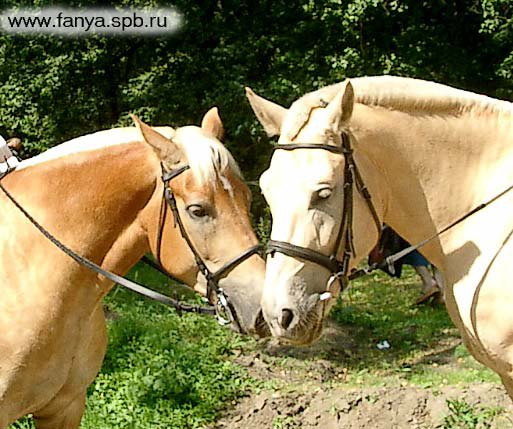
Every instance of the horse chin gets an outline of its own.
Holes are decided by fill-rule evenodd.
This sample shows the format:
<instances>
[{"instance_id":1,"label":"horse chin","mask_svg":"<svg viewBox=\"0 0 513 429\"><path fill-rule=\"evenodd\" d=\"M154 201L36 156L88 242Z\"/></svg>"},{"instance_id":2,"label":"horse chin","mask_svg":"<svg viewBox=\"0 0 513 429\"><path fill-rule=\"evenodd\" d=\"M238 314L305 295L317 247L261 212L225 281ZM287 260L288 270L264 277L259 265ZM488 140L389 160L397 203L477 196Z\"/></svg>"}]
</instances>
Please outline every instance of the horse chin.
<instances>
[{"instance_id":1,"label":"horse chin","mask_svg":"<svg viewBox=\"0 0 513 429\"><path fill-rule=\"evenodd\" d=\"M322 333L322 324L316 327L311 330L305 335L299 338L297 337L292 338L288 337L280 337L279 341L287 345L302 347L310 346L314 343L321 337Z\"/></svg>"},{"instance_id":2,"label":"horse chin","mask_svg":"<svg viewBox=\"0 0 513 429\"><path fill-rule=\"evenodd\" d=\"M309 346L315 342L321 337L323 328L323 323L321 322L315 326L311 327L300 335L296 334L292 336L286 334L284 335L277 335L279 342L287 345L298 346Z\"/></svg>"}]
</instances>

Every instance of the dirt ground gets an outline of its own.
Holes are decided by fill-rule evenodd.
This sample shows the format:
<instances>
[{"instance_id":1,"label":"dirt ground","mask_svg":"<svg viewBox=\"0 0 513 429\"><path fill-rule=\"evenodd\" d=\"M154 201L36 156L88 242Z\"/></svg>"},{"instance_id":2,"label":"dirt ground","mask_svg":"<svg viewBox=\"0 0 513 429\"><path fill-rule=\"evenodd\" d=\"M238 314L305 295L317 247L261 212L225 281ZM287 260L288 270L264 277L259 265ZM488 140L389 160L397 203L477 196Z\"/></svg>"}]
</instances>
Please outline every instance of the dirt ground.
<instances>
[{"instance_id":1,"label":"dirt ground","mask_svg":"<svg viewBox=\"0 0 513 429\"><path fill-rule=\"evenodd\" d=\"M374 386L349 384L345 382L348 370L338 363L352 350L344 331L333 325L328 327L321 341L308 348L295 348L279 345L271 340L264 343L254 352L247 354L241 352L235 360L247 367L251 375L262 383L262 387L230 407L211 429L272 429L313 428L332 429L337 428L360 429L420 429L448 427L453 428L491 428L500 429L513 428L513 406L501 385L492 383L484 383L465 385L443 385L424 388L406 383L395 385L385 382L383 386ZM464 401L472 407L471 415L461 413L463 420L468 417L468 423L460 426L443 424L445 416L449 415L448 401ZM444 355L446 349L456 347L460 341L452 339L454 344L445 344L443 349L432 353L431 358L437 359L437 353L441 356L438 369L450 371L455 359ZM492 409L497 410L496 415L485 415Z\"/></svg>"},{"instance_id":2,"label":"dirt ground","mask_svg":"<svg viewBox=\"0 0 513 429\"><path fill-rule=\"evenodd\" d=\"M496 417L489 427L506 429L513 427L511 419L513 408L510 401L500 386L488 384L461 387L449 386L435 390L410 387L356 388L324 387L318 386L307 393L294 391L281 394L264 391L244 399L224 418L218 422L216 428L244 429L249 428L257 429L264 428L312 428L333 429L337 428L360 429L387 429L398 428L419 429L440 427L444 417L448 414L446 399L463 399L476 407L502 407L507 411Z\"/></svg>"}]
</instances>

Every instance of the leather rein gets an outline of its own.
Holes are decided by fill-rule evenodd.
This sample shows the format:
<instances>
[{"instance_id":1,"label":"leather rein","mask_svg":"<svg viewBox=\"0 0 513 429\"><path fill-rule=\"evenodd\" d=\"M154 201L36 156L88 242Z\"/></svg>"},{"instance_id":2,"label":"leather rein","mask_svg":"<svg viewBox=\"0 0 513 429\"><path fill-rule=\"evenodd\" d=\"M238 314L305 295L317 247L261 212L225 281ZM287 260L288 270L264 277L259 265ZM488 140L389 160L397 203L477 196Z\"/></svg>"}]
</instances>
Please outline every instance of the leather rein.
<instances>
[{"instance_id":1,"label":"leather rein","mask_svg":"<svg viewBox=\"0 0 513 429\"><path fill-rule=\"evenodd\" d=\"M177 206L175 197L169 185L170 181L188 169L188 164L171 171L166 171L162 165L162 180L164 184L163 207L159 220L157 243L157 264L147 257L143 257L143 261L173 280L184 284L166 272L160 263L160 253L165 213L168 204L174 216L175 228L177 224L181 234L193 254L199 270L205 277L207 281L207 292L206 299L210 302L208 306L189 304L167 296L102 268L97 264L78 254L61 242L38 222L25 210L11 193L0 183L0 189L19 211L51 242L63 252L81 265L121 286L148 298L174 308L178 313L185 312L190 312L215 316L219 323L223 325L231 323L235 324L240 331L241 327L234 310L223 290L219 285L219 281L228 274L237 266L254 254L259 252L260 246L256 245L249 248L240 255L229 261L216 271L212 272L207 266L205 262L193 244L185 228ZM10 168L0 175L0 180L16 169Z\"/></svg>"},{"instance_id":2,"label":"leather rein","mask_svg":"<svg viewBox=\"0 0 513 429\"><path fill-rule=\"evenodd\" d=\"M327 255L309 248L295 245L284 241L270 240L267 245L266 253L272 256L278 252L290 257L297 258L312 262L325 268L332 274L328 281L326 291L329 293L333 283L338 280L341 286L341 292L346 288L351 278L349 271L350 258L355 255L353 229L353 216L354 186L365 200L376 225L379 235L381 234L382 226L370 194L363 180L353 156L353 150L351 146L349 134L343 132L341 135L342 143L341 147L324 144L309 143L287 144L278 144L274 146L274 150L285 150L290 151L298 149L311 149L328 151L345 157L343 190L343 207L342 218L332 255ZM344 246L341 260L336 257L343 239ZM322 294L321 299L331 299L331 294L326 295Z\"/></svg>"},{"instance_id":3,"label":"leather rein","mask_svg":"<svg viewBox=\"0 0 513 429\"><path fill-rule=\"evenodd\" d=\"M341 285L341 293L348 286L349 282L369 274L376 270L388 267L390 271L395 262L425 245L464 221L513 190L513 184L485 202L480 204L437 232L421 241L385 258L382 262L372 264L366 267L349 271L349 263L351 256L355 256L352 227L353 213L353 184L366 202L380 236L382 231L382 224L373 205L371 196L363 180L353 156L353 150L350 143L350 136L344 131L341 136L342 140L341 147L324 144L309 143L283 144L274 145L274 150L319 149L345 156L343 192L343 208L342 219L333 252L330 256L308 248L281 241L269 240L265 253L272 255L277 251L288 256L312 262L325 268L332 274L327 283L326 292L319 296L321 301L332 298L331 289L332 284L338 280ZM337 259L337 254L343 237L345 239L342 260Z\"/></svg>"}]
</instances>

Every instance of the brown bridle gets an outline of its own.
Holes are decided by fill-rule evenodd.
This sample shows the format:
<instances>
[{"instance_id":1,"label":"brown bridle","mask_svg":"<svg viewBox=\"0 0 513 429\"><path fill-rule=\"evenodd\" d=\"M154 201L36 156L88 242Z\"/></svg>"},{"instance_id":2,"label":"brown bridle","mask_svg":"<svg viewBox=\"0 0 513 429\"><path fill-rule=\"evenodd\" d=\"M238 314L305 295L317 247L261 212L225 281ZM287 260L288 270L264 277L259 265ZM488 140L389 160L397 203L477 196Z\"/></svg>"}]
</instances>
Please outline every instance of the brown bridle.
<instances>
[{"instance_id":1,"label":"brown bridle","mask_svg":"<svg viewBox=\"0 0 513 429\"><path fill-rule=\"evenodd\" d=\"M364 183L354 158L349 135L343 131L341 135L342 143L341 147L324 144L308 143L286 144L279 144L274 146L274 150L320 149L345 156L343 195L344 204L341 223L333 252L328 256L314 250L282 241L270 240L267 245L266 253L272 256L276 251L291 257L301 259L315 263L327 269L332 274L327 285L327 293L332 284L338 280L341 285L341 292L345 289L350 281L369 274L375 270L393 266L394 263L410 253L424 246L456 226L513 190L512 184L488 200L475 207L432 235L386 258L381 262L349 272L349 263L351 256L354 256L354 248L352 227L353 213L353 184L365 200L376 225L379 235L382 231L382 224L373 205L371 196ZM342 260L337 259L338 248L345 236L344 249ZM330 298L332 294L328 294L326 298Z\"/></svg>"},{"instance_id":2,"label":"brown bridle","mask_svg":"<svg viewBox=\"0 0 513 429\"><path fill-rule=\"evenodd\" d=\"M231 304L223 289L219 285L219 281L226 276L235 268L247 259L260 251L260 244L252 246L236 257L230 260L214 272L210 270L194 245L186 229L179 212L175 196L169 184L170 181L189 169L189 165L184 165L168 172L162 165L162 180L164 184L163 198L163 202L160 213L156 249L156 255L158 263L162 268L161 259L161 254L162 236L165 218L168 205L171 210L174 219L175 227L178 226L182 237L186 242L194 257L197 267L207 281L207 287L206 296L208 300L216 306L217 316L219 322L234 323L238 325L239 329L241 328Z\"/></svg>"},{"instance_id":3,"label":"brown bridle","mask_svg":"<svg viewBox=\"0 0 513 429\"><path fill-rule=\"evenodd\" d=\"M371 195L364 183L354 158L349 135L344 131L341 135L342 142L341 146L336 146L325 144L308 143L278 144L274 146L274 150L285 150L290 151L298 149L311 149L328 151L345 157L343 190L343 205L342 218L332 254L328 256L315 250L282 241L270 240L267 245L266 253L272 255L277 251L290 257L297 258L312 262L325 268L332 274L327 285L327 292L337 279L340 283L342 292L346 287L349 281L349 267L350 257L355 256L353 230L353 215L354 185L366 202L378 230L378 237L381 233L382 225L372 201ZM336 257L343 239L344 243L343 255L341 261Z\"/></svg>"}]
</instances>

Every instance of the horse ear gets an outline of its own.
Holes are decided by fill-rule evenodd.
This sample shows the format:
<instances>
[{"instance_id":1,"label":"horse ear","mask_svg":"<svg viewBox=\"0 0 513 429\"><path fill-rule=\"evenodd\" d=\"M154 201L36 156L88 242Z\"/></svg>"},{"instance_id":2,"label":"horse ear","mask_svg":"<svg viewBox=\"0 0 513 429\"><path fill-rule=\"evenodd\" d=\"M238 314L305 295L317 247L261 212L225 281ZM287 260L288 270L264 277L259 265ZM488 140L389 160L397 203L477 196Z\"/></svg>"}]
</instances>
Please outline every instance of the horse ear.
<instances>
[{"instance_id":1,"label":"horse ear","mask_svg":"<svg viewBox=\"0 0 513 429\"><path fill-rule=\"evenodd\" d=\"M327 109L328 121L331 126L338 132L343 125L351 118L354 104L354 90L351 83L348 79L337 94L334 99L330 102L326 108Z\"/></svg>"},{"instance_id":2,"label":"horse ear","mask_svg":"<svg viewBox=\"0 0 513 429\"><path fill-rule=\"evenodd\" d=\"M249 87L245 87L246 95L253 110L259 121L270 138L271 137L280 134L283 121L287 112L287 109L277 104L263 98L254 93Z\"/></svg>"},{"instance_id":3,"label":"horse ear","mask_svg":"<svg viewBox=\"0 0 513 429\"><path fill-rule=\"evenodd\" d=\"M203 118L201 123L201 127L206 133L215 138L221 141L224 135L224 128L217 107L213 107L205 114Z\"/></svg>"},{"instance_id":4,"label":"horse ear","mask_svg":"<svg viewBox=\"0 0 513 429\"><path fill-rule=\"evenodd\" d=\"M172 165L179 163L182 157L182 151L178 146L169 139L164 136L142 121L137 116L130 114L130 115L136 126L140 131L145 142L150 145L162 162Z\"/></svg>"}]
</instances>

